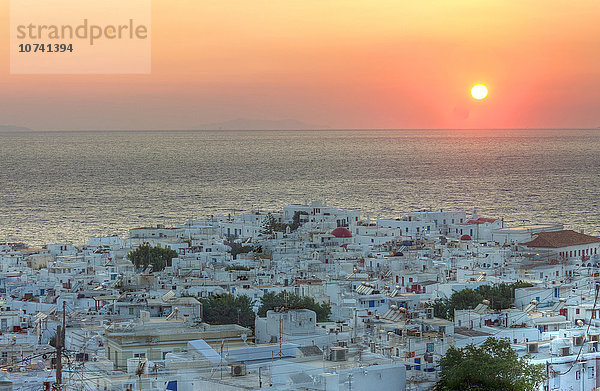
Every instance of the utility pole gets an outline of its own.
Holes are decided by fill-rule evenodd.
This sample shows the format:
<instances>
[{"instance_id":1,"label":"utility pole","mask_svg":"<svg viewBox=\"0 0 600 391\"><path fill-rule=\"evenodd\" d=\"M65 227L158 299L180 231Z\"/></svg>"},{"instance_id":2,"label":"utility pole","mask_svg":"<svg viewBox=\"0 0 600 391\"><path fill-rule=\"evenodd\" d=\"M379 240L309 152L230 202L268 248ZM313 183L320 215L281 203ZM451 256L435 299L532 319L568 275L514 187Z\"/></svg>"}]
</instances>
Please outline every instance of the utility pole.
<instances>
[{"instance_id":1,"label":"utility pole","mask_svg":"<svg viewBox=\"0 0 600 391\"><path fill-rule=\"evenodd\" d=\"M223 339L221 343L220 354L220 360L221 358L220 367L220 372L221 380L223 377L223 353L224 341Z\"/></svg>"},{"instance_id":2,"label":"utility pole","mask_svg":"<svg viewBox=\"0 0 600 391\"><path fill-rule=\"evenodd\" d=\"M262 388L262 372L261 374L262 367L260 367L258 368L259 384L259 388Z\"/></svg>"},{"instance_id":3,"label":"utility pole","mask_svg":"<svg viewBox=\"0 0 600 391\"><path fill-rule=\"evenodd\" d=\"M61 360L62 356L62 333L61 326L57 324L56 341L56 383L60 389L62 382L62 364Z\"/></svg>"},{"instance_id":4,"label":"utility pole","mask_svg":"<svg viewBox=\"0 0 600 391\"><path fill-rule=\"evenodd\" d=\"M283 318L283 313L280 313L279 324L279 357L281 360L282 356L282 342L283 328L282 324ZM286 314L288 314L287 311Z\"/></svg>"},{"instance_id":5,"label":"utility pole","mask_svg":"<svg viewBox=\"0 0 600 391\"><path fill-rule=\"evenodd\" d=\"M65 331L66 327L66 302L63 301L62 328L61 325L57 325L56 340L55 344L56 346L56 382L60 390L61 389L62 379L62 355L63 351L64 343L62 336Z\"/></svg>"}]
</instances>

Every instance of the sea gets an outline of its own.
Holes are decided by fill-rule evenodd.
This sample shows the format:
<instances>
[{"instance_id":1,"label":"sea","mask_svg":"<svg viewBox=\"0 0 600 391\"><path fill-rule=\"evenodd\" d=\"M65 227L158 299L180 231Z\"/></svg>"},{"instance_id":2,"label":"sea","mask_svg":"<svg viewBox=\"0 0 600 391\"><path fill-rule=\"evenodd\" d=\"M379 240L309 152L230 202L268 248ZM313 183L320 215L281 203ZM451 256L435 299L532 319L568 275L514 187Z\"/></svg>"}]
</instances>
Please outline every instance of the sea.
<instances>
[{"instance_id":1,"label":"sea","mask_svg":"<svg viewBox=\"0 0 600 391\"><path fill-rule=\"evenodd\" d=\"M493 129L489 130L336 130L314 131L137 131L9 132L0 134L0 242L24 242L34 246L55 243L85 244L90 236L120 235L126 237L130 228L160 224L168 226L213 215L239 214L253 210L277 211L286 205L321 200L332 206L361 210L365 218L397 218L416 210L477 210L479 216L504 218L507 225L542 223L563 223L568 228L596 235L600 234L600 129Z\"/></svg>"}]
</instances>

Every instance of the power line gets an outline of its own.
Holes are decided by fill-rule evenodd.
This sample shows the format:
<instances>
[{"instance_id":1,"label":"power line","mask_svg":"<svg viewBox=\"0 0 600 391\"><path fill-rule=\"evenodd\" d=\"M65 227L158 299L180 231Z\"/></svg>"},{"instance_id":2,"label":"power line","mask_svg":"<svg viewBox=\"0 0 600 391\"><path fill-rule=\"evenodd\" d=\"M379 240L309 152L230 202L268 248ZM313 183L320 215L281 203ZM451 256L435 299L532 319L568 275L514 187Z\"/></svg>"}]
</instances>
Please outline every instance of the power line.
<instances>
[{"instance_id":1,"label":"power line","mask_svg":"<svg viewBox=\"0 0 600 391\"><path fill-rule=\"evenodd\" d=\"M560 376L569 373L574 366L577 361L578 361L584 346L585 339L582 343L578 353L575 359L570 366L566 371L562 373L560 372L553 372L556 374ZM596 290L594 304L592 310L592 316L596 308L598 296L600 290L600 286L596 285ZM584 338L586 338L589 332L589 331L591 324L591 318L586 331L586 335Z\"/></svg>"}]
</instances>

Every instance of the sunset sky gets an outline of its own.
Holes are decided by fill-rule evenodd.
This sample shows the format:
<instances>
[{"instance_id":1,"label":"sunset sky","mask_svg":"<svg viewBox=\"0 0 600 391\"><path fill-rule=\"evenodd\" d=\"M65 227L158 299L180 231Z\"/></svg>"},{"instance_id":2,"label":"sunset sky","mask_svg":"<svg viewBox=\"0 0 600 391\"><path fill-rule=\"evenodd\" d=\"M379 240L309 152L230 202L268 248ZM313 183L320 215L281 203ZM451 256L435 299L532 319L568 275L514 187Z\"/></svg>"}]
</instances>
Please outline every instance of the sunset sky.
<instances>
[{"instance_id":1,"label":"sunset sky","mask_svg":"<svg viewBox=\"0 0 600 391\"><path fill-rule=\"evenodd\" d=\"M202 124L244 118L276 120L289 118L329 128L423 128L600 127L600 0L559 1L555 0L276 0L156 0L152 2L152 73L148 75L9 75L9 29L0 29L0 50L3 60L0 66L0 125L16 125L39 129L192 129ZM469 89L479 82L486 85L490 95L479 101L472 98ZM0 0L0 24L9 25L9 0Z\"/></svg>"}]
</instances>

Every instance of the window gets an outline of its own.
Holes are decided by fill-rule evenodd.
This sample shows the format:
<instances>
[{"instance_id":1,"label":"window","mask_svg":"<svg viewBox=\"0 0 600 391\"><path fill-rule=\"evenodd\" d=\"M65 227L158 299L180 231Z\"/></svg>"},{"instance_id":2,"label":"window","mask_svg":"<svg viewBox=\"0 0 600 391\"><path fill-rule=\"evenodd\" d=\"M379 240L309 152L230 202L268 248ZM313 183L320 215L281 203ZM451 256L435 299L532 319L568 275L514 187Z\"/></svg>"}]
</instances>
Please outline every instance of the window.
<instances>
[{"instance_id":1,"label":"window","mask_svg":"<svg viewBox=\"0 0 600 391\"><path fill-rule=\"evenodd\" d=\"M576 371L576 380L580 380L581 376L581 371Z\"/></svg>"},{"instance_id":2,"label":"window","mask_svg":"<svg viewBox=\"0 0 600 391\"><path fill-rule=\"evenodd\" d=\"M144 352L142 353L134 353L133 356L135 358L146 358L146 353Z\"/></svg>"},{"instance_id":3,"label":"window","mask_svg":"<svg viewBox=\"0 0 600 391\"><path fill-rule=\"evenodd\" d=\"M427 343L426 350L426 352L433 352L434 350L434 344L432 343Z\"/></svg>"},{"instance_id":4,"label":"window","mask_svg":"<svg viewBox=\"0 0 600 391\"><path fill-rule=\"evenodd\" d=\"M591 379L595 378L595 368L593 367L588 367L588 378Z\"/></svg>"},{"instance_id":5,"label":"window","mask_svg":"<svg viewBox=\"0 0 600 391\"><path fill-rule=\"evenodd\" d=\"M129 310L129 315L134 315L134 308L130 307Z\"/></svg>"}]
</instances>

